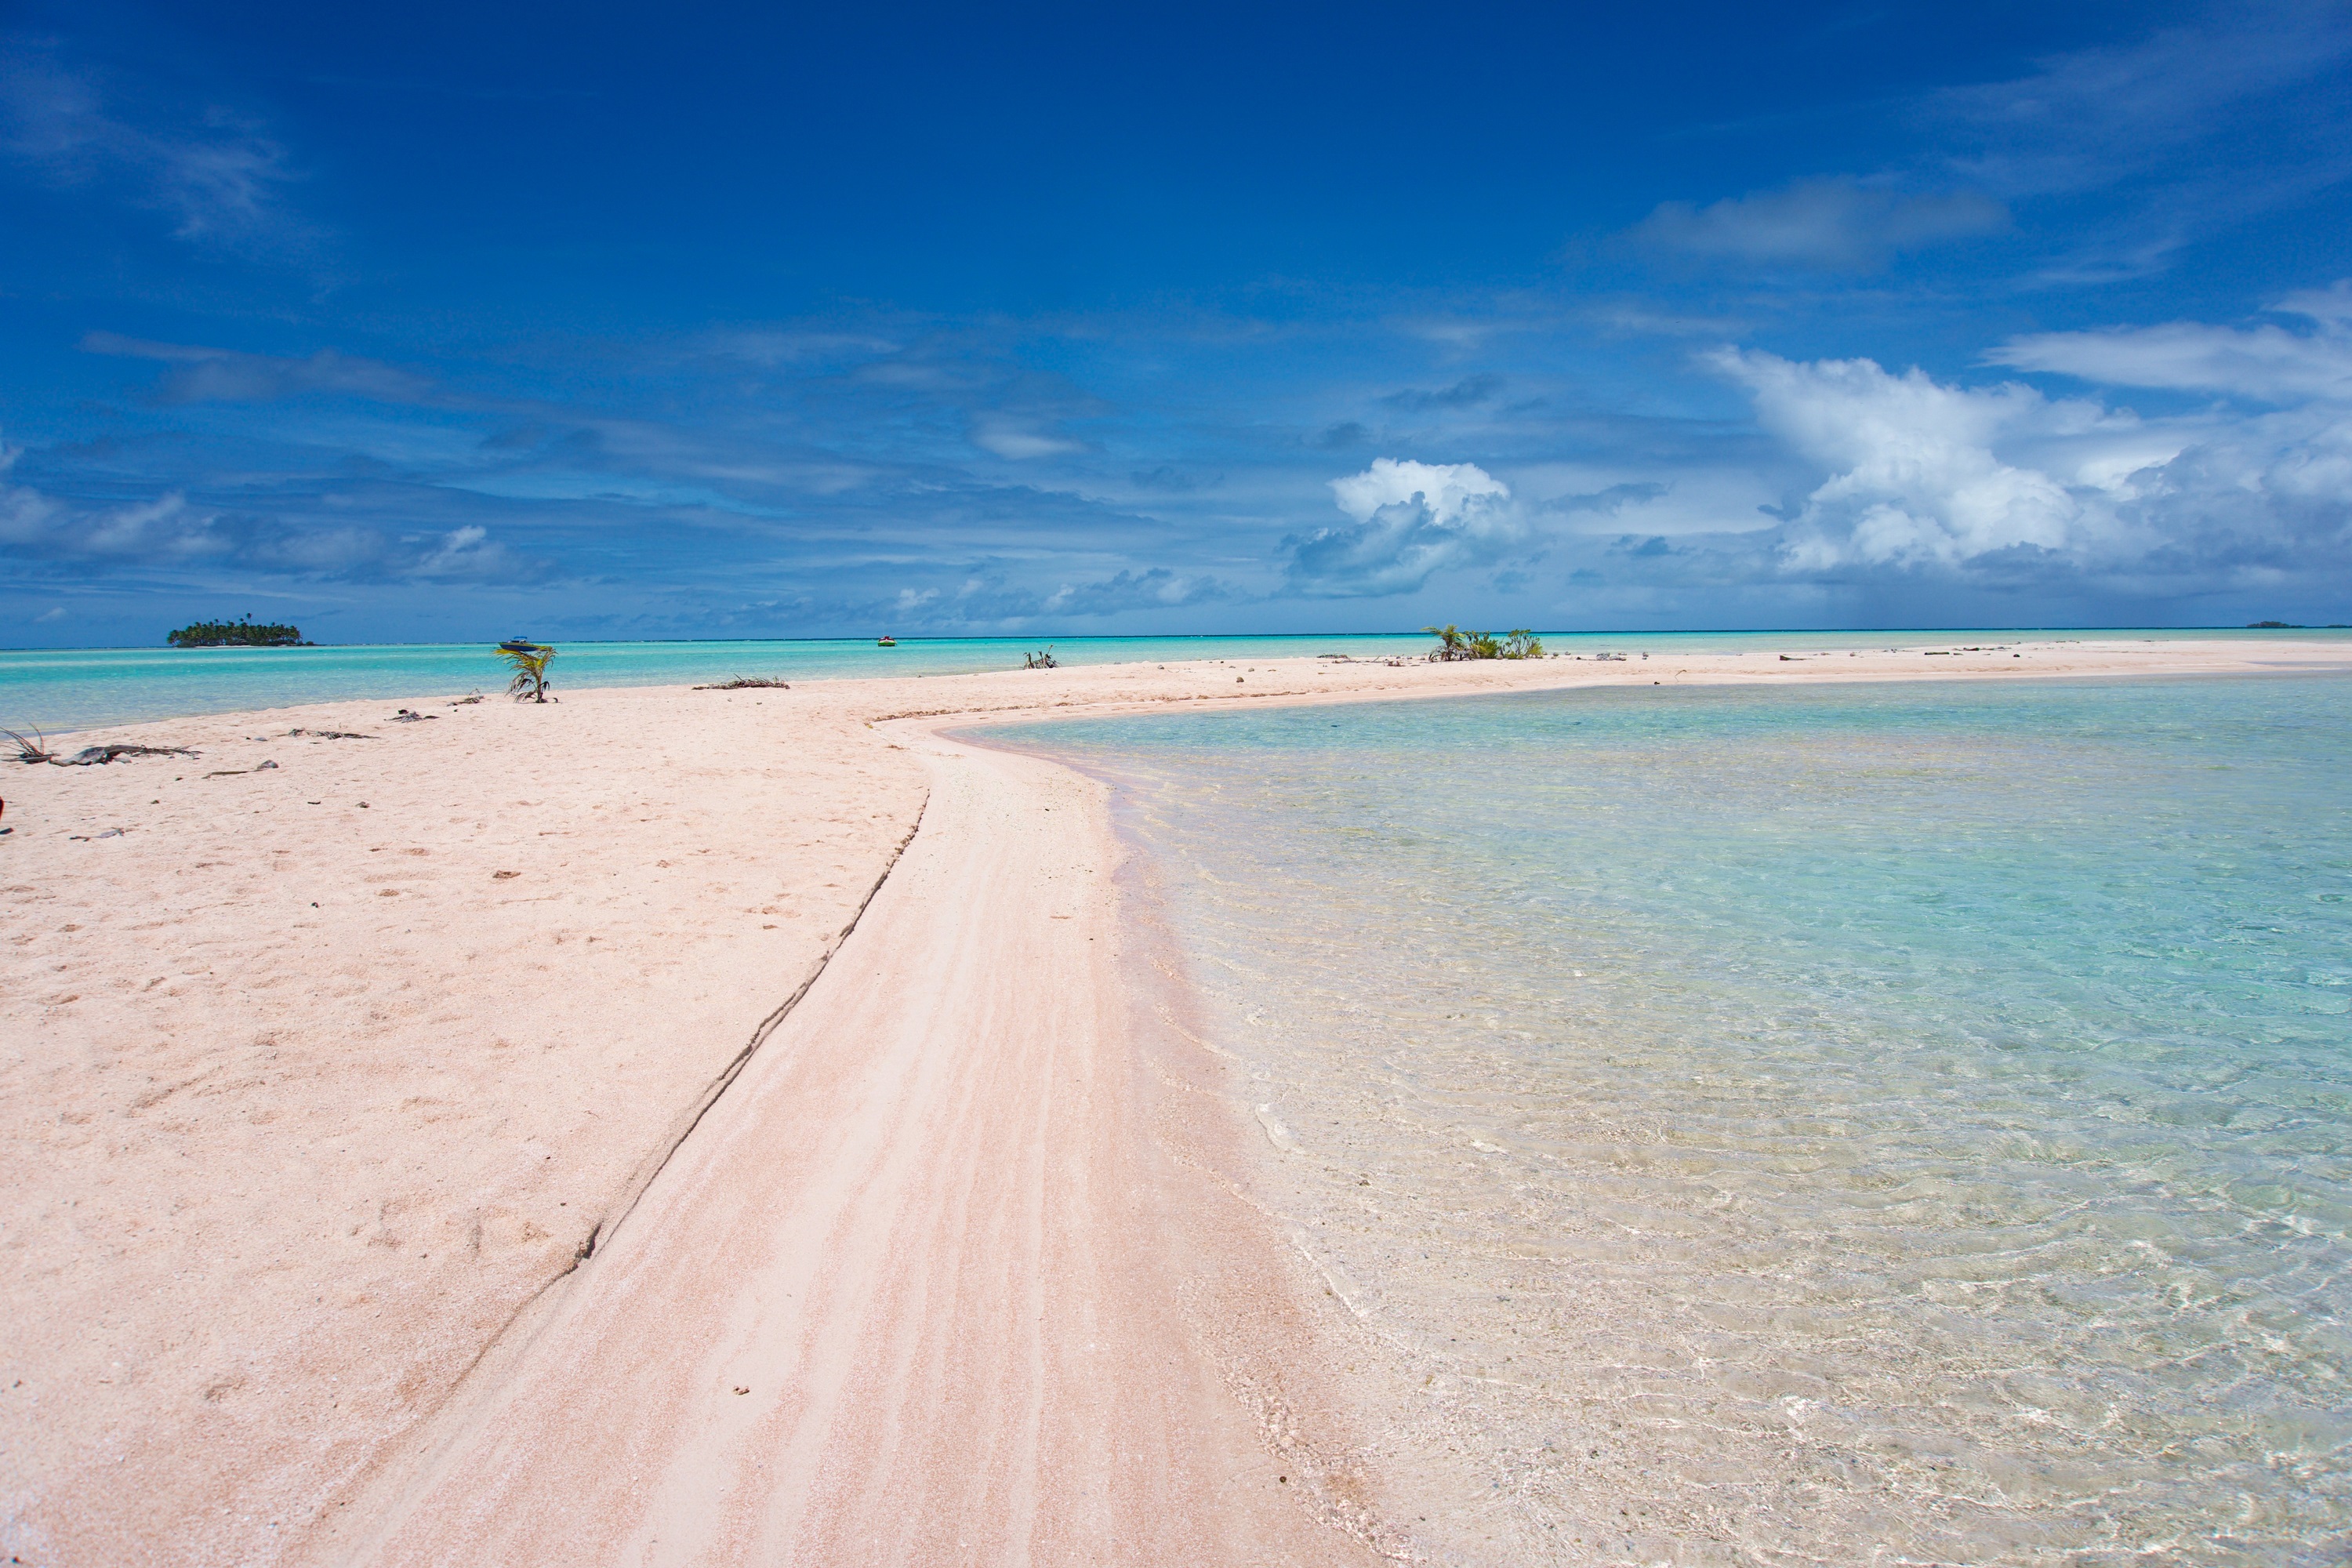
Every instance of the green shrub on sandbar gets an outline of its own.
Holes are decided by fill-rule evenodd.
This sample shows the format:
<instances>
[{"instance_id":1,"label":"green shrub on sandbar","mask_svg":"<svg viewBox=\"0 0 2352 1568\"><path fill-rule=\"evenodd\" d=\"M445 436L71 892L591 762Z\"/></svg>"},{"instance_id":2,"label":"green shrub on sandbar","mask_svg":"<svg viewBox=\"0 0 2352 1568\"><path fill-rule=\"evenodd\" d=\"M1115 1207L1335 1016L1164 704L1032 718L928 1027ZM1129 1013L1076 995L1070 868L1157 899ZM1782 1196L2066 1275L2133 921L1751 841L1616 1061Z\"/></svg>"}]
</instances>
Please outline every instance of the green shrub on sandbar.
<instances>
[{"instance_id":1,"label":"green shrub on sandbar","mask_svg":"<svg viewBox=\"0 0 2352 1568\"><path fill-rule=\"evenodd\" d=\"M1440 645L1426 657L1433 662L1501 658L1506 659L1538 658L1545 656L1540 640L1528 628L1514 629L1500 638L1493 633L1464 630L1451 625L1425 626L1424 631L1440 638Z\"/></svg>"}]
</instances>

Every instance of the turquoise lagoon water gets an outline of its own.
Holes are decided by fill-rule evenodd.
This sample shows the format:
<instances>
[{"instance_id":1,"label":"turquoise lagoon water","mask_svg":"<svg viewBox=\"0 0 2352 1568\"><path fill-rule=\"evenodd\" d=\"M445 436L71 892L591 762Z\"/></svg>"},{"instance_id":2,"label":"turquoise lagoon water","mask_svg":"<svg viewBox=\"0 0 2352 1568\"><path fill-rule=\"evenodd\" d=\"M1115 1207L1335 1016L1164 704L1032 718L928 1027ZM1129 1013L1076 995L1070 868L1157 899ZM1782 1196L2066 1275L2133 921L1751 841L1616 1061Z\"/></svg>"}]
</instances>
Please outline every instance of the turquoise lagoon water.
<instances>
[{"instance_id":1,"label":"turquoise lagoon water","mask_svg":"<svg viewBox=\"0 0 2352 1568\"><path fill-rule=\"evenodd\" d=\"M989 733L1109 776L1153 906L1180 941L1212 1039L1244 1064L1282 1220L1355 1312L1374 1459L1421 1490L1404 1528L1433 1562L2341 1563L2352 1552L2352 677L2286 676L2131 682L1613 690L1022 726Z\"/></svg>"},{"instance_id":2,"label":"turquoise lagoon water","mask_svg":"<svg viewBox=\"0 0 2352 1568\"><path fill-rule=\"evenodd\" d=\"M500 688L505 677L487 644L352 646L275 649L113 649L0 650L0 726L58 732L100 725L341 700L418 698ZM1426 637L1370 634L1259 637L908 639L887 650L866 639L770 641L563 642L552 671L558 689L696 683L750 674L806 679L901 674L934 675L1021 668L1023 653L1051 645L1058 660L1072 664L1216 658L1246 658L1341 653L1362 657L1418 653L1431 645ZM1945 631L1929 633L1806 633L1545 634L1549 642L1565 651L1888 647L2023 634ZM2322 630L2283 633L2140 631L2030 635L2150 638L2281 636L2352 639L2352 633Z\"/></svg>"},{"instance_id":3,"label":"turquoise lagoon water","mask_svg":"<svg viewBox=\"0 0 2352 1568\"><path fill-rule=\"evenodd\" d=\"M0 726L21 730L36 724L50 732L114 723L352 699L395 699L502 689L508 677L488 644L416 644L263 649L172 649L0 650ZM1023 668L1023 654L1051 646L1058 661L1079 664L1189 658L1277 657L1286 653L1346 652L1361 658L1425 647L1426 637L1360 637L1035 639L909 639L883 649L871 639L561 643L551 672L555 689L698 683L750 675L810 679L898 675L936 675Z\"/></svg>"}]
</instances>

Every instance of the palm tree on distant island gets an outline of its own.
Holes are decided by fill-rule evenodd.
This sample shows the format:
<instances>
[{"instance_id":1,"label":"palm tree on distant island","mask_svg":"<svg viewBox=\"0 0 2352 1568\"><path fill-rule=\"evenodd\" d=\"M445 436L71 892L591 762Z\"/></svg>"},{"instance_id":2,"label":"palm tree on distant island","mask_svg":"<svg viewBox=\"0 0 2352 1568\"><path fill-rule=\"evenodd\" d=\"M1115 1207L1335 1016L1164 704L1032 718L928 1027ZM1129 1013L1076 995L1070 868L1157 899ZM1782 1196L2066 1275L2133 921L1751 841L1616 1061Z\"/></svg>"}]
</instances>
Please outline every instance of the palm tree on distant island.
<instances>
[{"instance_id":1,"label":"palm tree on distant island","mask_svg":"<svg viewBox=\"0 0 2352 1568\"><path fill-rule=\"evenodd\" d=\"M167 644L176 647L263 647L302 646L300 629L289 624L254 623L249 613L236 621L201 621L167 633Z\"/></svg>"}]
</instances>

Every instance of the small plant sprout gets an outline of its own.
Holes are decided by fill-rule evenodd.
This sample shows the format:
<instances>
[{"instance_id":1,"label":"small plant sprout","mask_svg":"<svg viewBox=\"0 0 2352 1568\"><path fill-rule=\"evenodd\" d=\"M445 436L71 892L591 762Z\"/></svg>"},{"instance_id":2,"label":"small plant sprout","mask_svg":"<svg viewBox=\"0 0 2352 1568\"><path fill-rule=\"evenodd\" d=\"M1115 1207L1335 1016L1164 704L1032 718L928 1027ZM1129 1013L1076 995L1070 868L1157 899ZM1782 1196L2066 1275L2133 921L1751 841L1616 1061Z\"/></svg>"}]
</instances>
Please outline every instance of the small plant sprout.
<instances>
[{"instance_id":1,"label":"small plant sprout","mask_svg":"<svg viewBox=\"0 0 2352 1568\"><path fill-rule=\"evenodd\" d=\"M517 701L530 700L543 703L547 702L548 666L557 652L552 647L541 645L500 647L497 656L515 672L508 689Z\"/></svg>"}]
</instances>

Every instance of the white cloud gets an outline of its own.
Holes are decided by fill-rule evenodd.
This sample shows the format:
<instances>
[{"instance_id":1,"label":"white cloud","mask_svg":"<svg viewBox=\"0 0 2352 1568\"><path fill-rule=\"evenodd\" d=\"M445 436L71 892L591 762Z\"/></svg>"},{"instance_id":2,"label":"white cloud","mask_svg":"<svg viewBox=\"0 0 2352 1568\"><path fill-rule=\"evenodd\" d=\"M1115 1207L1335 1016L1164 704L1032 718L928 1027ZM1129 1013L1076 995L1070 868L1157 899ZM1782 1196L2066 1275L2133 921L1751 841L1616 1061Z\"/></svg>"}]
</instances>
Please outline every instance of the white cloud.
<instances>
[{"instance_id":1,"label":"white cloud","mask_svg":"<svg viewBox=\"0 0 2352 1568\"><path fill-rule=\"evenodd\" d=\"M1957 166L1996 190L2015 195L2092 188L2158 161L2181 146L2212 137L2246 109L2275 108L2293 89L2316 84L2322 91L2332 68L2352 51L2352 33L2341 5L2327 0L2276 0L2214 17L2215 26L2162 30L2134 43L2051 57L2025 78L1946 89L1927 101L1926 117L1967 132L1978 144ZM2324 117L2341 121L2340 104ZM2242 172L2252 159L2231 160Z\"/></svg>"},{"instance_id":2,"label":"white cloud","mask_svg":"<svg viewBox=\"0 0 2352 1568\"><path fill-rule=\"evenodd\" d=\"M1790 362L1768 353L1723 349L1711 363L1753 395L1760 422L1826 473L1780 531L1782 566L1801 574L1887 569L2001 578L2031 567L2192 595L2233 585L2264 587L2303 575L2341 582L2352 531L2352 416L2324 403L2253 416L2210 410L2174 420L2147 421L2090 399L2053 400L2015 383L1975 389L1941 384L1916 368L1898 376L1869 360Z\"/></svg>"},{"instance_id":3,"label":"white cloud","mask_svg":"<svg viewBox=\"0 0 2352 1568\"><path fill-rule=\"evenodd\" d=\"M59 185L80 185L109 178L128 182L135 203L171 214L181 238L239 247L266 242L281 247L302 233L280 205L281 191L297 177L284 149L247 119L215 106L191 116L193 122L151 128L110 109L95 78L68 68L44 50L19 47L0 57L0 149Z\"/></svg>"},{"instance_id":4,"label":"white cloud","mask_svg":"<svg viewBox=\"0 0 2352 1568\"><path fill-rule=\"evenodd\" d=\"M1751 391L1763 424L1833 472L1810 497L1790 534L1790 557L1800 567L1827 566L1844 561L1947 565L2021 544L2052 550L2066 548L2085 519L2081 502L2049 475L2003 462L1991 450L1996 437L2046 416L2049 405L2031 388L2010 385L1982 391L1945 387L1916 369L1896 377L1869 360L1793 363L1770 354L1726 350L1715 356L1717 367Z\"/></svg>"},{"instance_id":5,"label":"white cloud","mask_svg":"<svg viewBox=\"0 0 2352 1568\"><path fill-rule=\"evenodd\" d=\"M1528 536L1527 517L1507 486L1473 464L1434 465L1381 458L1361 473L1328 482L1337 504L1354 522L1287 538L1289 585L1299 594L1318 597L1382 596L1415 591L1439 570L1490 563Z\"/></svg>"},{"instance_id":6,"label":"white cloud","mask_svg":"<svg viewBox=\"0 0 2352 1568\"><path fill-rule=\"evenodd\" d=\"M55 563L77 574L197 565L311 578L433 580L536 577L544 574L545 563L517 560L479 525L463 525L436 535L389 535L380 529L302 517L222 511L194 506L177 489L134 504L106 506L63 500L7 479L22 450L0 444L0 560Z\"/></svg>"},{"instance_id":7,"label":"white cloud","mask_svg":"<svg viewBox=\"0 0 2352 1568\"><path fill-rule=\"evenodd\" d=\"M164 377L159 395L167 402L262 402L310 393L356 395L386 402L419 403L430 400L434 384L423 376L375 361L344 355L330 347L303 358L259 355L199 346L155 342L100 331L87 333L79 345L85 352L151 360L178 367Z\"/></svg>"},{"instance_id":8,"label":"white cloud","mask_svg":"<svg viewBox=\"0 0 2352 1568\"><path fill-rule=\"evenodd\" d=\"M2310 197L2352 174L2352 115L2340 79L2342 63L2352 51L2352 13L2336 0L2266 0L2215 6L2190 26L2168 27L2122 44L2051 57L2023 78L1944 89L1919 104L1919 117L1946 149L1945 167L1958 178L2016 203L2137 183L2127 202L2072 236L2038 270L2044 283L2102 282L2159 271L2189 242Z\"/></svg>"},{"instance_id":9,"label":"white cloud","mask_svg":"<svg viewBox=\"0 0 2352 1568\"><path fill-rule=\"evenodd\" d=\"M1041 433L1032 423L1004 415L983 415L974 420L971 437L974 445L1008 460L1024 460L1083 450L1079 443Z\"/></svg>"},{"instance_id":10,"label":"white cloud","mask_svg":"<svg viewBox=\"0 0 2352 1568\"><path fill-rule=\"evenodd\" d=\"M1632 232L1647 244L1701 257L1832 268L1864 268L1881 265L1896 253L1999 230L2008 226L2008 213L2000 204L1975 190L1911 195L1850 178L1815 178L1697 207L1684 202L1664 202Z\"/></svg>"},{"instance_id":11,"label":"white cloud","mask_svg":"<svg viewBox=\"0 0 2352 1568\"><path fill-rule=\"evenodd\" d=\"M504 547L488 540L486 529L478 525L465 525L445 533L436 546L419 558L408 570L415 576L431 578L487 578L499 575L509 565Z\"/></svg>"},{"instance_id":12,"label":"white cloud","mask_svg":"<svg viewBox=\"0 0 2352 1568\"><path fill-rule=\"evenodd\" d=\"M1431 465L1411 460L1378 458L1361 474L1328 482L1339 508L1361 523L1370 522L1383 508L1406 503L1423 503L1441 526L1453 526L1468 518L1475 507L1509 499L1509 488L1473 464Z\"/></svg>"},{"instance_id":13,"label":"white cloud","mask_svg":"<svg viewBox=\"0 0 2352 1568\"><path fill-rule=\"evenodd\" d=\"M2056 373L2103 384L2219 393L2270 403L2352 402L2352 284L2339 282L2330 290L2304 292L2281 302L2275 310L2310 320L2315 330L2298 333L2270 324L2243 329L2183 321L2147 327L2037 334L2012 339L1988 353L1988 362L2021 370Z\"/></svg>"},{"instance_id":14,"label":"white cloud","mask_svg":"<svg viewBox=\"0 0 2352 1568\"><path fill-rule=\"evenodd\" d=\"M71 507L32 488L6 481L23 449L0 445L0 548L33 555L186 561L220 553L226 544L210 531L214 518L191 511L180 492L168 492L150 501L113 508Z\"/></svg>"},{"instance_id":15,"label":"white cloud","mask_svg":"<svg viewBox=\"0 0 2352 1568\"><path fill-rule=\"evenodd\" d=\"M1138 574L1125 569L1108 579L1078 584L1065 584L1043 601L1035 613L1045 616L1097 616L1139 610L1166 610L1213 602L1230 596L1223 584L1212 577L1177 574L1165 567L1155 567Z\"/></svg>"}]
</instances>

